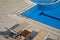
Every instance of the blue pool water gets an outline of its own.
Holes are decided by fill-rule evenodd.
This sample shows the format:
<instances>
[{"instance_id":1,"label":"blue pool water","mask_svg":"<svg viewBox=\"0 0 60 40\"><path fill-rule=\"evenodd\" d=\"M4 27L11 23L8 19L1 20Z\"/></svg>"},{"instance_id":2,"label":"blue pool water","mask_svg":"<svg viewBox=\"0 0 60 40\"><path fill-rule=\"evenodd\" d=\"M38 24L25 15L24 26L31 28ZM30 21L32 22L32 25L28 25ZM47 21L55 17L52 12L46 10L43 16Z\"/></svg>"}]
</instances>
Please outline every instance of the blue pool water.
<instances>
[{"instance_id":1,"label":"blue pool water","mask_svg":"<svg viewBox=\"0 0 60 40\"><path fill-rule=\"evenodd\" d=\"M21 14L20 15L30 18L34 20L42 23L50 26L57 29L60 29L60 7L58 7L54 9L46 9L48 10L44 9L46 10L43 9L43 10L40 8L38 8L39 5L38 4L28 10L24 12Z\"/></svg>"}]
</instances>

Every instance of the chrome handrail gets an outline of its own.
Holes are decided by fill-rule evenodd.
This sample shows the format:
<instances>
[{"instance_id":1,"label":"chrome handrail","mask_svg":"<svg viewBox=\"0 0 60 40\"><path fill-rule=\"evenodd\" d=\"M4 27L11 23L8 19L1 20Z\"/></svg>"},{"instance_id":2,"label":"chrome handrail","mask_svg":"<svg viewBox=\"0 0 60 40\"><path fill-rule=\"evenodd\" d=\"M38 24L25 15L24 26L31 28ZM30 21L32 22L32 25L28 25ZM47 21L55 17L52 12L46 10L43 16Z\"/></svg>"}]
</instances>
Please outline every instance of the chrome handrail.
<instances>
[{"instance_id":1,"label":"chrome handrail","mask_svg":"<svg viewBox=\"0 0 60 40\"><path fill-rule=\"evenodd\" d=\"M45 5L49 5L54 4L59 2L60 0L55 0L55 1L47 3L41 3L41 1L36 4ZM34 3L35 3L35 2L34 1Z\"/></svg>"},{"instance_id":2,"label":"chrome handrail","mask_svg":"<svg viewBox=\"0 0 60 40\"><path fill-rule=\"evenodd\" d=\"M58 3L60 0L55 0L55 1L48 3L39 3L37 4L44 5L48 5Z\"/></svg>"}]
</instances>

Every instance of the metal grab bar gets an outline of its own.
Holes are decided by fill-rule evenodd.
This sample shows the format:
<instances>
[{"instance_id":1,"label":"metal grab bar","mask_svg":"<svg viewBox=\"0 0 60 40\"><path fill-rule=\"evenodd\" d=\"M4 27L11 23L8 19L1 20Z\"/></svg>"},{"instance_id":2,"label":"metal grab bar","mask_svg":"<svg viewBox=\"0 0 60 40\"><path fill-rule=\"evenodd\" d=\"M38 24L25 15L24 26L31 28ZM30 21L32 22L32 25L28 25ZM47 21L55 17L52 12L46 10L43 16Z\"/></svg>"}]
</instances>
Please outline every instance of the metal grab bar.
<instances>
[{"instance_id":1,"label":"metal grab bar","mask_svg":"<svg viewBox=\"0 0 60 40\"><path fill-rule=\"evenodd\" d=\"M58 3L60 0L54 0L56 1L45 3L41 3L41 1L38 2L38 4L43 5L48 5Z\"/></svg>"}]
</instances>

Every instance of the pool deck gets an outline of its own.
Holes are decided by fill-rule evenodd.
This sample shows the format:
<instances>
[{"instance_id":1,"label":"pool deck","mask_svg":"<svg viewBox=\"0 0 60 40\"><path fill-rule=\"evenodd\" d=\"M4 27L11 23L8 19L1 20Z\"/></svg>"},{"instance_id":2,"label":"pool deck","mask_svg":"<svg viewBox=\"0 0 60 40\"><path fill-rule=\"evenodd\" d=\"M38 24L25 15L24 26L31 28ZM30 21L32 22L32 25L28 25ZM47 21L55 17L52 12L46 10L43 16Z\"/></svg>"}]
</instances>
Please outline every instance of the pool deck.
<instances>
[{"instance_id":1,"label":"pool deck","mask_svg":"<svg viewBox=\"0 0 60 40\"><path fill-rule=\"evenodd\" d=\"M49 28L48 25L43 24L30 19L25 17L19 16L19 14L28 9L35 5L36 4L28 4L23 0L7 0L3 1L5 0L0 0L0 14L1 20L3 20L1 25L0 23L0 32L2 32L6 30L5 27L11 28L14 24L19 23L25 22L29 23L34 26L40 26L37 28L38 27L29 27L31 28L35 28L39 29L40 27L40 29L44 29L48 30L48 31L50 35L54 35L57 36L53 38L55 38L59 37L60 38L60 30L55 29L53 28ZM6 39L4 36L0 35L0 40L8 40L10 39ZM37 29L33 29L35 30ZM28 1L28 3L29 3L29 2ZM22 5L21 6L21 4L22 4ZM13 39L12 38L12 40L13 40ZM60 39L59 39L59 40L60 40Z\"/></svg>"}]
</instances>

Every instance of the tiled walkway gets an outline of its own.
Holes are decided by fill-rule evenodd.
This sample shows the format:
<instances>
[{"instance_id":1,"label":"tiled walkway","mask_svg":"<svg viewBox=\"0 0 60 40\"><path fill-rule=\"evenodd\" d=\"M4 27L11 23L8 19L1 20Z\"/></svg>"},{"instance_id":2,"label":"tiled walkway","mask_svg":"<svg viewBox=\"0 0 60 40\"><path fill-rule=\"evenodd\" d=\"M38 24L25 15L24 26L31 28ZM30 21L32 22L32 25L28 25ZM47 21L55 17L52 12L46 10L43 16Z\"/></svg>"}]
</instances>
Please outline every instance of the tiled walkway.
<instances>
[{"instance_id":1,"label":"tiled walkway","mask_svg":"<svg viewBox=\"0 0 60 40\"><path fill-rule=\"evenodd\" d=\"M0 31L3 31L2 28L3 30L5 26L8 26L13 24L18 22L17 21L7 16L10 14L12 14L19 10L21 10L21 8L23 8L29 5L27 3L26 4L24 0L0 0L0 21L4 21L2 22L0 22ZM21 4L22 4L22 5L21 6ZM1 25L1 23L2 23L2 24ZM8 24L9 25L7 25L7 24Z\"/></svg>"}]
</instances>

